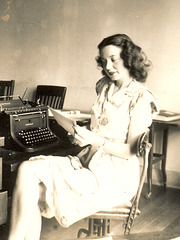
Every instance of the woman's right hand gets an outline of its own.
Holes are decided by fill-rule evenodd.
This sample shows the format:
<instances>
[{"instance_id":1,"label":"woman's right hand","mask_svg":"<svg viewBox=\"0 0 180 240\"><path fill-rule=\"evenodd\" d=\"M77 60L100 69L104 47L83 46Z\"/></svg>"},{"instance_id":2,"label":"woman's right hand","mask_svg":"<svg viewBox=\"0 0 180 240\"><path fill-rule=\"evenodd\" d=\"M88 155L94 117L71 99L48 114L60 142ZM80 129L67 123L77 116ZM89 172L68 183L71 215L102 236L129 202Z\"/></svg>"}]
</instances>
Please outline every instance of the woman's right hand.
<instances>
[{"instance_id":1,"label":"woman's right hand","mask_svg":"<svg viewBox=\"0 0 180 240\"><path fill-rule=\"evenodd\" d=\"M87 145L91 145L99 147L99 146L103 145L104 142L104 138L103 138L95 133L83 127L78 126L74 126L75 133L74 137L77 143L80 147L83 147Z\"/></svg>"},{"instance_id":2,"label":"woman's right hand","mask_svg":"<svg viewBox=\"0 0 180 240\"><path fill-rule=\"evenodd\" d=\"M71 144L78 145L76 139L73 137L75 136L73 136L69 133L67 134L68 140L69 140Z\"/></svg>"}]
</instances>

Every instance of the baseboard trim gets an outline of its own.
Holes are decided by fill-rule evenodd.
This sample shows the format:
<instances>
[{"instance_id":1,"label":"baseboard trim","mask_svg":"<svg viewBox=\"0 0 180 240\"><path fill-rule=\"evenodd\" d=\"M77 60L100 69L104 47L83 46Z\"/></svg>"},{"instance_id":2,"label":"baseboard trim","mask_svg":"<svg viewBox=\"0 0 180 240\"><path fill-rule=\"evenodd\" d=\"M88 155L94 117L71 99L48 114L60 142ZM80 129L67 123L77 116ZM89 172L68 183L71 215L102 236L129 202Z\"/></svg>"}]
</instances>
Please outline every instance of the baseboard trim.
<instances>
[{"instance_id":1,"label":"baseboard trim","mask_svg":"<svg viewBox=\"0 0 180 240\"><path fill-rule=\"evenodd\" d=\"M166 185L167 183L167 187L173 188L180 189L180 172L178 172L166 170L167 180ZM163 184L162 177L162 173L160 169L154 168L153 167L152 176L152 183L155 185L161 185Z\"/></svg>"},{"instance_id":2,"label":"baseboard trim","mask_svg":"<svg viewBox=\"0 0 180 240\"><path fill-rule=\"evenodd\" d=\"M166 170L167 180L168 181L166 183L167 187L171 188L180 189L180 172L170 171L171 170ZM153 166L152 173L152 184L159 186L162 186L163 184L162 176L162 172L161 169L157 168ZM145 183L147 183L147 178L146 176ZM141 164L140 166L140 170L142 168Z\"/></svg>"}]
</instances>

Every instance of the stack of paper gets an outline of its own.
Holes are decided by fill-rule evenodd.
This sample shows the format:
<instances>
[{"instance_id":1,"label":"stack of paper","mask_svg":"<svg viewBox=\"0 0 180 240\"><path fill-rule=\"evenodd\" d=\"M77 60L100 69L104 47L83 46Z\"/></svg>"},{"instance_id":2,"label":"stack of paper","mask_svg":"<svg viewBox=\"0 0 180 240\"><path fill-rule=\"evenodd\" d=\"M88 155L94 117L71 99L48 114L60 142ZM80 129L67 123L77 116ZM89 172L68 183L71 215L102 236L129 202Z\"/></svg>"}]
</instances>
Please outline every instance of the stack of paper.
<instances>
[{"instance_id":1,"label":"stack of paper","mask_svg":"<svg viewBox=\"0 0 180 240\"><path fill-rule=\"evenodd\" d=\"M160 110L159 114L154 117L154 120L167 121L172 121L180 119L180 113L177 113L165 110Z\"/></svg>"}]
</instances>

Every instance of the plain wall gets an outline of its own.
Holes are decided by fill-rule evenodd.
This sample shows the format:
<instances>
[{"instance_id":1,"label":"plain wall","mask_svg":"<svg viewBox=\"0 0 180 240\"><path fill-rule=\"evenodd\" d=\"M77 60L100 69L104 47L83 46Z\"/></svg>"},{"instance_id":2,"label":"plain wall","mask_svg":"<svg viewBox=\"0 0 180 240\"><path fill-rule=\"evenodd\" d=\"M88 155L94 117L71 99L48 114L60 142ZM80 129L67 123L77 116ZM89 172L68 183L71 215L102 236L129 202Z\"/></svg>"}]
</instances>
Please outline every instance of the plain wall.
<instances>
[{"instance_id":1,"label":"plain wall","mask_svg":"<svg viewBox=\"0 0 180 240\"><path fill-rule=\"evenodd\" d=\"M180 7L180 0L174 0L68 0L13 0L12 2L5 0L0 0L0 7L1 15L0 24L0 51L1 55L0 62L0 79L15 79L15 94L22 96L26 89L25 99L33 100L35 89L38 84L64 85L68 87L64 108L74 108L82 110L89 110L94 100L96 95L94 90L96 81L101 77L100 70L97 69L95 59L97 52L97 44L106 36L117 33L126 33L133 39L136 44L140 45L153 63L153 67L146 84L159 98L160 102L160 108L180 112L179 82L180 70L179 64L180 62L180 27L180 15L179 11ZM180 151L179 147L180 141L179 129L170 129L168 148L167 169L173 178L180 170L179 157ZM180 178L176 176L175 185L180 185Z\"/></svg>"}]
</instances>

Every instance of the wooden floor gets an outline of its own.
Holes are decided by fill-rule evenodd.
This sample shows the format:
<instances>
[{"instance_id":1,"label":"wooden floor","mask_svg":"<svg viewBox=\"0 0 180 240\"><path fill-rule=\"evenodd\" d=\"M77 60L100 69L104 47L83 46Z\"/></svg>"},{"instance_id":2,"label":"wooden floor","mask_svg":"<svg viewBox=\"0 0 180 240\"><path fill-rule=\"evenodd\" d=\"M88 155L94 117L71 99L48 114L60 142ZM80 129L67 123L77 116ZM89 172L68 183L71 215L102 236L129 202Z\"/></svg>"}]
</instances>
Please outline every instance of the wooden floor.
<instances>
[{"instance_id":1,"label":"wooden floor","mask_svg":"<svg viewBox=\"0 0 180 240\"><path fill-rule=\"evenodd\" d=\"M169 189L165 190L158 186L153 186L153 192L152 196L150 200L145 199L145 195L147 192L147 185L144 185L142 196L140 200L140 206L141 214L135 221L131 231L131 235L125 236L123 234L122 222L113 221L111 225L111 232L113 240L120 239L160 240L180 239L180 190L167 188ZM77 235L78 229L87 226L87 220L82 220L74 224L68 228L63 228L58 224L54 218L48 219L43 218L43 223L42 227L41 240L54 240L71 239L75 239ZM0 232L0 240L7 240L7 226L2 226Z\"/></svg>"}]
</instances>

